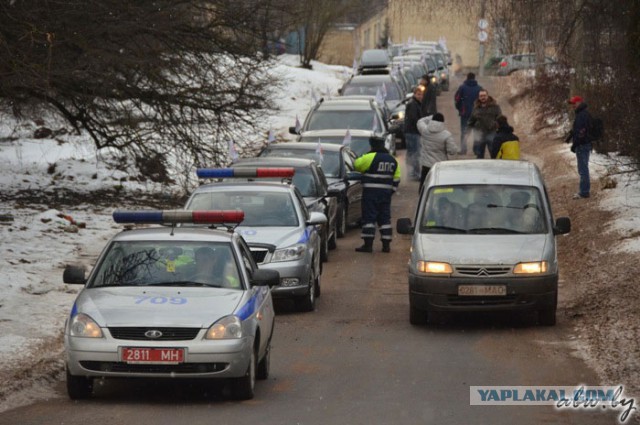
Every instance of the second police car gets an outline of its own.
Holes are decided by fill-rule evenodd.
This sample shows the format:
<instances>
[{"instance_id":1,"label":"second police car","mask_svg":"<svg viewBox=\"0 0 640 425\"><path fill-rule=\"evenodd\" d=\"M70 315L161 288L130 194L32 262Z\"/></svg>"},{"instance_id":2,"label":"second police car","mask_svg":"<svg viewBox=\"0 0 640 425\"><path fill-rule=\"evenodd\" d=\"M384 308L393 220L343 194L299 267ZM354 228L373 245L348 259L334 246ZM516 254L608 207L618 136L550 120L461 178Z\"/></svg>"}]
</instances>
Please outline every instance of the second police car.
<instances>
[{"instance_id":1,"label":"second police car","mask_svg":"<svg viewBox=\"0 0 640 425\"><path fill-rule=\"evenodd\" d=\"M132 377L225 379L230 382L232 395L240 400L253 398L256 379L266 379L269 373L270 347L274 326L274 312L270 287L279 282L278 272L258 268L244 239L232 231L200 227L175 227L178 222L214 226L226 223L232 227L243 219L242 211L173 211L114 212L114 220L120 223L145 223L172 224L167 226L124 230L111 239L101 253L94 268L86 279L83 267L68 266L63 277L65 283L85 284L74 303L64 331L67 391L70 398L81 399L93 396L93 379Z\"/></svg>"},{"instance_id":2,"label":"second police car","mask_svg":"<svg viewBox=\"0 0 640 425\"><path fill-rule=\"evenodd\" d=\"M327 218L323 213L309 211L299 190L289 182L295 172L293 168L241 168L198 169L197 173L200 178L216 179L217 181L200 186L195 190L186 203L185 210L243 210L245 220L235 229L247 242L255 260L262 269L278 270L280 277L280 283L272 289L273 297L293 299L298 309L304 311L314 311L316 299L320 294L320 280L322 271L320 226L327 223ZM273 181L258 181L262 178L271 179L275 177L284 178L283 182Z\"/></svg>"}]
</instances>

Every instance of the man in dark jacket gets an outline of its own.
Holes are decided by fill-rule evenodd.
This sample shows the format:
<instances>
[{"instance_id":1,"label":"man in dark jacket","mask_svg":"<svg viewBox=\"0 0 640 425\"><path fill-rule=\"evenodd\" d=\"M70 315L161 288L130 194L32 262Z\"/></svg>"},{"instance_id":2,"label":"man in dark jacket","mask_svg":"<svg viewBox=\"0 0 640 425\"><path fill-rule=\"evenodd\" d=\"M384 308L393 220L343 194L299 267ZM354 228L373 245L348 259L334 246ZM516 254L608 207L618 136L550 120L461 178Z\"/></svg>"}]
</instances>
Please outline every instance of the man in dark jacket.
<instances>
[{"instance_id":1,"label":"man in dark jacket","mask_svg":"<svg viewBox=\"0 0 640 425\"><path fill-rule=\"evenodd\" d=\"M460 119L460 127L461 137L460 154L462 155L466 154L467 148L465 140L467 127L467 123L471 115L475 101L478 99L478 94L482 88L475 79L475 73L469 72L466 79L457 90L454 97L455 106L459 113Z\"/></svg>"},{"instance_id":2,"label":"man in dark jacket","mask_svg":"<svg viewBox=\"0 0 640 425\"><path fill-rule=\"evenodd\" d=\"M579 190L573 197L575 199L589 198L590 194L589 159L592 148L592 142L589 137L588 129L591 121L591 117L587 109L587 105L581 96L574 96L569 99L568 103L572 106L575 112L575 117L571 133L571 140L572 142L571 151L576 153L578 173L580 177Z\"/></svg>"},{"instance_id":3,"label":"man in dark jacket","mask_svg":"<svg viewBox=\"0 0 640 425\"><path fill-rule=\"evenodd\" d=\"M482 159L485 155L485 151L489 149L495 135L496 129L496 120L498 116L502 115L501 109L495 100L488 93L486 89L481 89L479 93L470 117L468 123L468 127L473 128L474 142L473 147L473 151L477 159Z\"/></svg>"},{"instance_id":4,"label":"man in dark jacket","mask_svg":"<svg viewBox=\"0 0 640 425\"><path fill-rule=\"evenodd\" d=\"M430 78L428 74L426 74L421 77L419 84L425 87L422 103L421 102L422 110L422 117L430 116L435 114L438 112L437 107L437 90L435 84L432 83Z\"/></svg>"},{"instance_id":5,"label":"man in dark jacket","mask_svg":"<svg viewBox=\"0 0 640 425\"><path fill-rule=\"evenodd\" d=\"M391 212L390 207L392 194L396 191L400 181L401 171L397 161L384 147L384 139L373 137L370 140L371 151L356 159L354 163L355 169L363 174L362 179L363 192L362 201L362 231L361 236L364 242L363 246L355 249L359 252L372 252L373 242L375 238L377 224L379 228L384 252L390 252L390 243L392 239Z\"/></svg>"},{"instance_id":6,"label":"man in dark jacket","mask_svg":"<svg viewBox=\"0 0 640 425\"><path fill-rule=\"evenodd\" d=\"M425 87L420 85L414 89L414 93L412 98L407 104L405 108L405 115L404 119L406 148L406 165L411 178L418 180L420 176L419 159L420 134L417 128L417 122L422 116L422 102L424 97Z\"/></svg>"}]
</instances>

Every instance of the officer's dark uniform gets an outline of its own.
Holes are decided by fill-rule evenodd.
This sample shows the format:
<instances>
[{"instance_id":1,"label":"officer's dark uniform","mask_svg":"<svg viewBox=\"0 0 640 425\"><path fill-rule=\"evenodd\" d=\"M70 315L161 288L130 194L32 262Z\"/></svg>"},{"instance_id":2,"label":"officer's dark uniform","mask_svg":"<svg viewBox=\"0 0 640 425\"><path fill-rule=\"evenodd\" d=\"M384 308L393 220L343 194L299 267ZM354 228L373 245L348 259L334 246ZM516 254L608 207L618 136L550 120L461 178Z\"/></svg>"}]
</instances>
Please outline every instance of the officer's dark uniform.
<instances>
[{"instance_id":1,"label":"officer's dark uniform","mask_svg":"<svg viewBox=\"0 0 640 425\"><path fill-rule=\"evenodd\" d=\"M355 249L360 252L371 252L376 231L376 222L379 227L383 246L383 252L389 252L392 236L391 215L390 211L391 197L396 190L400 181L400 169L398 161L384 148L384 139L376 138L370 138L371 151L356 159L354 164L357 171L363 173L362 181L363 187L362 210L362 231L361 236L364 241L364 246Z\"/></svg>"}]
</instances>

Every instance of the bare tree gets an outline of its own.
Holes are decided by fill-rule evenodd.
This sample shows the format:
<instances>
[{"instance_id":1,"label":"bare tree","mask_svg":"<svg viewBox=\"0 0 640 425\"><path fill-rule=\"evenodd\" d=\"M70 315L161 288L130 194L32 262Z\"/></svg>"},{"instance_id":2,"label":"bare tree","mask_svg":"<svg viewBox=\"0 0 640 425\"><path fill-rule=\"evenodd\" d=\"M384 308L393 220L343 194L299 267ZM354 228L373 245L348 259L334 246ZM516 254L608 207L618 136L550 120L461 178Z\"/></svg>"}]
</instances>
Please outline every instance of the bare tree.
<instances>
[{"instance_id":1,"label":"bare tree","mask_svg":"<svg viewBox=\"0 0 640 425\"><path fill-rule=\"evenodd\" d=\"M277 82L264 72L267 65L261 52L260 41L264 35L254 17L266 4L260 1L192 0L140 0L133 2L114 0L16 0L11 2L0 2L0 97L11 102L15 111L34 100L42 102L64 117L78 131L88 131L98 149L115 148L134 158L164 158L168 155L178 155L196 165L224 163L227 159L227 141L248 128L255 128L260 118L274 110L270 99Z\"/></svg>"}]
</instances>

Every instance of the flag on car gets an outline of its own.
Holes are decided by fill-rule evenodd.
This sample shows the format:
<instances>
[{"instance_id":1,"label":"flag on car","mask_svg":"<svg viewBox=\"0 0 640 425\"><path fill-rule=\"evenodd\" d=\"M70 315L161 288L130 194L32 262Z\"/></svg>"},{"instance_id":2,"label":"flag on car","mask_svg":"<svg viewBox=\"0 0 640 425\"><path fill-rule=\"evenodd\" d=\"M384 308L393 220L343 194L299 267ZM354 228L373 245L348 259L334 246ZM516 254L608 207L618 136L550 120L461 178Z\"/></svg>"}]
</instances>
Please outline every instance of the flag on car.
<instances>
[{"instance_id":1,"label":"flag on car","mask_svg":"<svg viewBox=\"0 0 640 425\"><path fill-rule=\"evenodd\" d=\"M318 100L314 89L312 87L311 89L311 94L312 104L315 105L318 103Z\"/></svg>"},{"instance_id":2,"label":"flag on car","mask_svg":"<svg viewBox=\"0 0 640 425\"><path fill-rule=\"evenodd\" d=\"M268 139L267 141L269 144L275 141L275 137L272 129L270 127L268 135Z\"/></svg>"},{"instance_id":3,"label":"flag on car","mask_svg":"<svg viewBox=\"0 0 640 425\"><path fill-rule=\"evenodd\" d=\"M386 101L387 94L386 83L383 82L382 84L381 91L382 96Z\"/></svg>"},{"instance_id":4,"label":"flag on car","mask_svg":"<svg viewBox=\"0 0 640 425\"><path fill-rule=\"evenodd\" d=\"M378 124L376 115L374 112L372 123L372 131L375 133L378 129Z\"/></svg>"},{"instance_id":5,"label":"flag on car","mask_svg":"<svg viewBox=\"0 0 640 425\"><path fill-rule=\"evenodd\" d=\"M357 61L354 57L352 69L352 74L355 75L357 74L358 64L357 65Z\"/></svg>"},{"instance_id":6,"label":"flag on car","mask_svg":"<svg viewBox=\"0 0 640 425\"><path fill-rule=\"evenodd\" d=\"M351 135L349 127L346 132L345 136L343 140L342 145L349 146L351 143L352 136Z\"/></svg>"},{"instance_id":7,"label":"flag on car","mask_svg":"<svg viewBox=\"0 0 640 425\"><path fill-rule=\"evenodd\" d=\"M233 140L229 140L228 143L229 152L229 156L231 160L232 163L236 161L239 157L235 147L235 143Z\"/></svg>"},{"instance_id":8,"label":"flag on car","mask_svg":"<svg viewBox=\"0 0 640 425\"><path fill-rule=\"evenodd\" d=\"M384 98L382 93L380 87L379 87L376 92L375 99L376 102L381 105L384 103Z\"/></svg>"},{"instance_id":9,"label":"flag on car","mask_svg":"<svg viewBox=\"0 0 640 425\"><path fill-rule=\"evenodd\" d=\"M298 115L296 115L295 126L295 132L298 133L299 133L301 129L301 125L299 120Z\"/></svg>"},{"instance_id":10,"label":"flag on car","mask_svg":"<svg viewBox=\"0 0 640 425\"><path fill-rule=\"evenodd\" d=\"M320 139L321 138L318 138L317 145L315 152L318 158L318 163L321 164L322 164L323 158L323 152L322 145Z\"/></svg>"}]
</instances>

